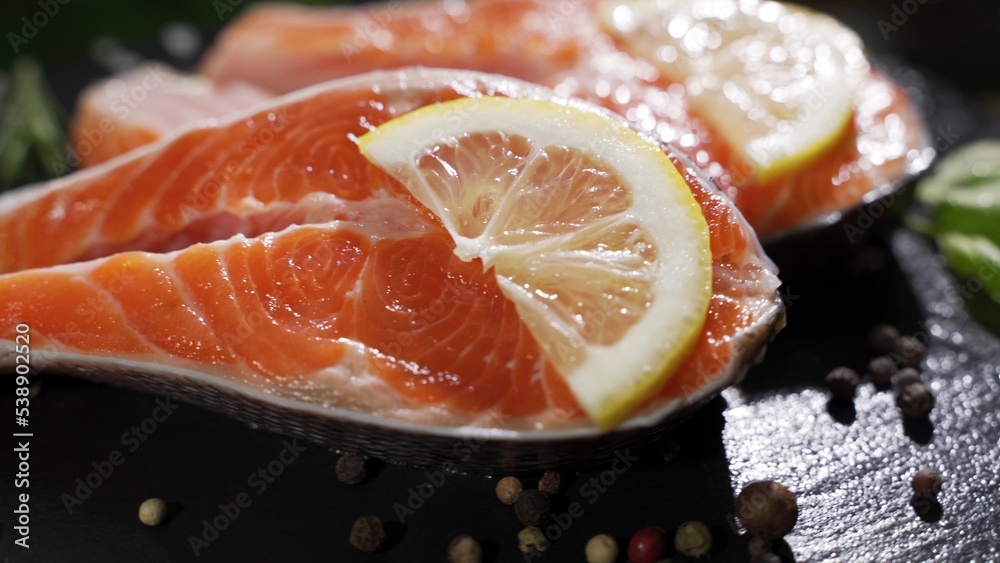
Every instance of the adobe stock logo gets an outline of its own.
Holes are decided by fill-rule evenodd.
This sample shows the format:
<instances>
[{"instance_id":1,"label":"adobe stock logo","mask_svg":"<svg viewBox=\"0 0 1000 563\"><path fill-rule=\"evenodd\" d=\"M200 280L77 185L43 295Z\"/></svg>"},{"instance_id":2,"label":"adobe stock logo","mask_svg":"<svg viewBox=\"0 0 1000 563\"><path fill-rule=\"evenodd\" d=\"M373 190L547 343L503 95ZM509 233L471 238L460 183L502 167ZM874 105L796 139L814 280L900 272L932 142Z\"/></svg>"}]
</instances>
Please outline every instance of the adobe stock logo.
<instances>
[{"instance_id":1,"label":"adobe stock logo","mask_svg":"<svg viewBox=\"0 0 1000 563\"><path fill-rule=\"evenodd\" d=\"M70 0L39 0L37 3L39 9L33 13L30 17L26 16L21 18L20 22L22 25L20 29L20 33L13 32L8 32L7 38L15 55L19 53L21 47L25 45L38 34L39 30L45 27L49 23L50 19L55 17L59 12L62 5L68 4Z\"/></svg>"},{"instance_id":2,"label":"adobe stock logo","mask_svg":"<svg viewBox=\"0 0 1000 563\"><path fill-rule=\"evenodd\" d=\"M879 19L877 24L884 40L888 40L890 34L898 30L909 21L909 18L914 15L927 0L904 0L901 5L891 4L892 13L889 20Z\"/></svg>"}]
</instances>

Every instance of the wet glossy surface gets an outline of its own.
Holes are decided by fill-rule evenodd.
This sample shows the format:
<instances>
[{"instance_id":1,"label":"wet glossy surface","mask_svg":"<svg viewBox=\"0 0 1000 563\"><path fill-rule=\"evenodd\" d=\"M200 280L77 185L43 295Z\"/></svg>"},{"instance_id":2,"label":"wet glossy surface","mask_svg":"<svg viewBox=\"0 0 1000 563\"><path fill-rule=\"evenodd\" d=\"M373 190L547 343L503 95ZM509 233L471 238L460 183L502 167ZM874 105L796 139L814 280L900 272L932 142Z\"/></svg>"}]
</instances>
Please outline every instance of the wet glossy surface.
<instances>
[{"instance_id":1,"label":"wet glossy surface","mask_svg":"<svg viewBox=\"0 0 1000 563\"><path fill-rule=\"evenodd\" d=\"M786 561L853 560L948 561L1000 559L998 478L1000 391L998 341L969 320L962 305L945 296L954 283L922 240L906 233L892 237L879 233L868 247L854 247L852 264L790 283L783 291L789 302L789 327L771 347L765 363L752 370L746 383L712 402L653 447L622 453L623 462L563 476L563 494L554 509L560 515L579 502L582 516L562 519L548 555L535 561L578 561L589 536L609 532L623 547L634 530L653 524L665 526L671 535L684 520L701 519L713 530L715 547L708 562L746 561L746 539L730 527L728 515L738 488L753 478L778 478L799 495L801 516L787 544L777 544ZM442 561L450 538L464 532L482 540L486 561L523 562L515 542L519 525L510 507L499 503L492 492L496 480L456 475L441 479L435 468L375 465L362 485L345 486L334 479L335 453L300 442L305 448L289 465L279 462L287 438L247 427L222 415L184 404L155 425L151 417L165 414L156 397L53 377L32 404L31 551L15 548L10 510L0 513L0 556L12 561L194 561L191 537L213 538L204 521L215 520L226 527L200 551L199 561ZM929 378L939 399L928 426L903 425L889 395L863 383L852 409L829 409L821 383L827 369L841 364L861 368L871 355L864 345L867 328L878 322L893 322L909 333L924 327L932 336ZM931 128L970 139L985 125L961 96L921 83L923 101L934 110ZM926 463L937 464L945 479L939 510L931 504L922 521L910 503L909 476ZM354 518L371 514L385 518L390 536L387 551L370 556L353 551L346 539ZM118 450L123 460L90 494L68 514L62 496L91 491L79 485ZM140 502L157 495L171 504L171 518L160 528L145 528L135 517ZM219 505L232 504L241 492L251 501L233 520L223 517ZM0 507L13 507L13 489L7 480L0 488ZM476 455L476 443L455 443L456 459ZM412 494L429 480L438 484L426 501ZM13 393L5 386L0 403L12 405ZM11 475L13 456L1 462L4 476ZM4 433L0 449L10 452L10 433ZM891 75L910 73L897 66Z\"/></svg>"},{"instance_id":2,"label":"wet glossy surface","mask_svg":"<svg viewBox=\"0 0 1000 563\"><path fill-rule=\"evenodd\" d=\"M778 478L799 495L801 516L787 543L777 545L787 560L988 560L998 558L997 444L1000 437L997 339L979 330L953 296L956 286L923 240L905 232L891 236L876 232L867 245L851 247L851 260L785 286L790 324L742 386L727 391L653 446L621 452L623 461L565 475L555 513L564 515L578 502L577 518L559 517L564 526L550 529L554 542L544 561L576 560L590 535L609 532L624 544L635 530L655 523L672 533L686 519L707 522L716 537L711 561L746 561L746 540L729 516L736 491L753 478ZM279 462L287 439L185 404L164 419L155 397L54 377L34 401L31 483L32 551L12 551L12 534L5 519L0 555L15 561L79 560L185 561L195 559L191 538L214 538L204 522L215 520L227 528L200 550L198 560L403 561L440 560L452 536L465 532L481 539L489 562L523 561L515 543L519 525L510 507L496 502L490 478L439 474L440 468L375 465L365 483L352 487L337 483L332 472L337 454L309 444L289 465ZM871 354L864 343L868 328L878 322L895 322L905 333L925 329L932 337L928 378L939 399L928 425L904 425L890 395L863 383L853 408L830 408L820 382L828 369L840 364L862 369ZM389 522L390 542L386 552L369 557L353 551L346 539L354 517L377 514ZM977 130L975 119L951 92L934 90L931 127L949 125L968 138ZM911 504L908 478L924 464L935 464L945 477L940 506L918 505L926 522ZM172 517L162 528L145 528L135 518L139 502L155 494L171 502ZM251 501L233 521L219 514L243 492ZM105 478L94 472L117 450L125 461ZM455 443L456 461L476 456L478 443ZM12 486L0 488L3 506L12 506ZM67 512L65 495L80 494L82 502ZM926 86L919 74L908 76Z\"/></svg>"},{"instance_id":3,"label":"wet glossy surface","mask_svg":"<svg viewBox=\"0 0 1000 563\"><path fill-rule=\"evenodd\" d=\"M955 287L924 240L905 231L877 238L873 246L860 249L853 263L784 289L794 330L785 331L743 385L728 391L651 447L620 452L622 461L567 475L555 511L565 515L576 502L583 515L558 519L569 529L550 528L554 546L542 561L575 561L589 536L605 531L624 543L634 530L653 523L665 526L670 534L685 520L700 519L716 534L712 561L746 561L745 538L729 522L734 495L744 483L757 478L777 478L799 494L800 522L781 547L788 560L990 560L1000 555L997 458L1000 435L1000 343L969 320L962 304L949 295ZM511 508L496 501L491 478L442 474L439 468L376 465L365 483L352 487L336 482L333 472L336 454L302 442L303 451L289 465L279 462L287 438L247 427L207 410L184 405L155 425L150 417L163 415L155 397L53 377L33 403L31 558L13 550L10 561L52 561L72 550L76 560L184 561L194 558L190 537L205 534L203 520L214 520L242 492L252 501L201 553L200 560L401 561L439 560L452 536L466 532L483 540L490 561L521 561L515 535L520 528ZM927 331L931 338L927 378L939 400L928 425L904 424L889 391L878 392L863 382L852 409L830 406L820 382L828 369L841 364L861 369L871 354L864 343L867 328L881 321L894 322L905 332ZM347 545L347 532L354 517L375 513L389 522L391 548L376 556L362 556ZM922 465L938 466L945 478L940 507L910 504L909 478ZM135 520L138 503L155 494L173 503L173 517L163 528L148 529ZM63 496L89 492L79 485L117 449L125 460L68 514ZM476 455L477 443L455 443L456 461ZM10 506L12 487L2 488L4 506ZM7 555L10 542L5 540L0 555ZM263 468L268 479L253 475Z\"/></svg>"},{"instance_id":4,"label":"wet glossy surface","mask_svg":"<svg viewBox=\"0 0 1000 563\"><path fill-rule=\"evenodd\" d=\"M906 332L926 336L930 343L924 376L938 402L928 421L904 421L891 391L878 391L869 383L862 383L852 407L829 402L827 393L815 385L829 367L841 364L863 370L866 358L863 326L854 323L865 317L874 322L894 318L884 314L906 295L868 293L872 297L859 301L883 301L881 318L859 308L826 309L832 328L851 328L847 334L816 333L815 337L803 337L801 332L775 344L767 364L786 376L776 392L753 383L723 392L728 403L723 434L735 486L755 479L778 479L799 492L800 521L789 540L799 561L829 560L841 557L862 560L989 560L996 557L1000 538L1000 508L997 503L1000 426L1000 342L971 321L953 281L941 273L941 264L924 239L906 230L889 236L890 247L903 276L911 282L920 320L904 326ZM910 478L919 469L926 466L939 468L946 480L938 507L930 503L911 504ZM790 322L796 322L795 305L789 311ZM805 309L815 294L801 298ZM796 351L784 354L787 346L795 346Z\"/></svg>"}]
</instances>

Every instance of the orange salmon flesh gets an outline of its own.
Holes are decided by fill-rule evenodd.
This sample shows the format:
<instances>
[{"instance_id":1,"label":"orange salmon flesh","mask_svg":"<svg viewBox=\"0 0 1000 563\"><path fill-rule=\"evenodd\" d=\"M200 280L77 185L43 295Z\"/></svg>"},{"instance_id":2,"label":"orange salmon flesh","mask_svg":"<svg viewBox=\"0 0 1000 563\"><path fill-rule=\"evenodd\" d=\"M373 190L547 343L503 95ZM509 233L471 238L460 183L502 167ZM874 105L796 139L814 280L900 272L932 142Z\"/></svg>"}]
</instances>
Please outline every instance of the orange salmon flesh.
<instances>
[{"instance_id":1,"label":"orange salmon flesh","mask_svg":"<svg viewBox=\"0 0 1000 563\"><path fill-rule=\"evenodd\" d=\"M685 88L662 75L653 63L632 52L600 28L594 0L478 0L447 2L430 1L373 3L358 7L313 8L290 5L267 5L250 8L224 30L201 64L201 73L226 89L248 84L280 94L329 80L378 69L392 69L415 65L496 73L553 87L560 95L574 96L601 105L627 118L633 125L675 146L710 174L731 197L763 240L830 213L852 208L873 191L900 181L926 158L928 141L915 107L896 84L874 71L856 93L853 118L837 142L811 160L777 179L761 182L748 162L717 133L712 117L692 111ZM168 113L221 118L227 110L244 108L219 92L213 116L203 102L197 110L168 110L169 106L191 107L192 99L159 94L152 103L139 105L129 119L120 120L106 110L107 102L98 92L82 98L74 131L94 131L104 117L117 125L100 148L91 151L84 163L97 163L174 129L158 117Z\"/></svg>"},{"instance_id":2,"label":"orange salmon flesh","mask_svg":"<svg viewBox=\"0 0 1000 563\"><path fill-rule=\"evenodd\" d=\"M413 70L356 77L303 90L210 126L192 128L80 173L0 196L0 339L15 340L15 325L31 325L33 352L42 361L65 366L82 357L101 362L167 366L306 403L422 422L469 424L500 415L528 428L586 426L589 421L489 272L478 259L465 263L455 256L455 245L437 218L413 199L403 186L362 157L355 142L360 135L412 109L444 100L481 95L551 99L552 91L509 79L466 72ZM705 388L737 359L731 343L742 334L774 323L779 315L776 272L750 229L729 199L673 155L709 225L713 270L713 295L703 331L688 359L647 407Z\"/></svg>"}]
</instances>

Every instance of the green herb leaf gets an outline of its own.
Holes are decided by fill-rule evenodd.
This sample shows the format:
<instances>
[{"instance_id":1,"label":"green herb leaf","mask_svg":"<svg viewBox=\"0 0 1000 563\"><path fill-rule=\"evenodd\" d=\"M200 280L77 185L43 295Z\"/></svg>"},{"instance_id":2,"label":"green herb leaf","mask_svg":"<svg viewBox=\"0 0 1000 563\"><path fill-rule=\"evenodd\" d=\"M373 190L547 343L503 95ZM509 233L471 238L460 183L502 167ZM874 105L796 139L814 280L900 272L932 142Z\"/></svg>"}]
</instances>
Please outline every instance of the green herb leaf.
<instances>
[{"instance_id":1,"label":"green herb leaf","mask_svg":"<svg viewBox=\"0 0 1000 563\"><path fill-rule=\"evenodd\" d=\"M961 278L970 280L964 287L976 289L962 293L977 305L971 308L983 320L983 315L997 316L997 307L1000 303L1000 140L978 141L955 150L940 161L932 174L921 179L917 186L916 195L918 206L906 219L910 226L933 237L952 270ZM994 311L983 311L980 303L992 301Z\"/></svg>"},{"instance_id":2,"label":"green herb leaf","mask_svg":"<svg viewBox=\"0 0 1000 563\"><path fill-rule=\"evenodd\" d=\"M21 58L14 62L9 79L1 81L6 87L0 103L0 184L7 186L38 180L40 176L53 177L68 169L65 163L66 145L62 119L64 114L44 78L41 68L33 59Z\"/></svg>"}]
</instances>

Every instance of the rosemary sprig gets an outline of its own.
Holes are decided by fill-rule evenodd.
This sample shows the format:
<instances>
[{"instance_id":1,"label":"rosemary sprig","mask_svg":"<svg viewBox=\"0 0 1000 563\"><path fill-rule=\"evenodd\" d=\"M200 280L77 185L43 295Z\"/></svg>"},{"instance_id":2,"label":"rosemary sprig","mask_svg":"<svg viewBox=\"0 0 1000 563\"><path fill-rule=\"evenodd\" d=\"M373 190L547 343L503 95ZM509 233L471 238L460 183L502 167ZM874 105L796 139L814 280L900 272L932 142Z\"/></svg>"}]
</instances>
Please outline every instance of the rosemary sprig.
<instances>
[{"instance_id":1,"label":"rosemary sprig","mask_svg":"<svg viewBox=\"0 0 1000 563\"><path fill-rule=\"evenodd\" d=\"M1 81L5 87L0 96L0 185L9 186L37 180L41 177L53 177L65 172L68 168L65 162L66 144L62 122L64 114L51 91L37 62L29 58L19 58L13 64L9 78Z\"/></svg>"}]
</instances>

